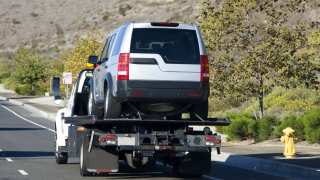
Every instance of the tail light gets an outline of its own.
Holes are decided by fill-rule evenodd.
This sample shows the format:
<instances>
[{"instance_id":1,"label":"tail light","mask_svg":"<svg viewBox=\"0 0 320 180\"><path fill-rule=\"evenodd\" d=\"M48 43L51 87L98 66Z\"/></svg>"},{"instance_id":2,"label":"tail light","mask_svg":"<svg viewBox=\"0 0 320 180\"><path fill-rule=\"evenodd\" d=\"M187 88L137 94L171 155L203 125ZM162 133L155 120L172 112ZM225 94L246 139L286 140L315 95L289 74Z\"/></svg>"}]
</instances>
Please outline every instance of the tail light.
<instances>
[{"instance_id":1,"label":"tail light","mask_svg":"<svg viewBox=\"0 0 320 180\"><path fill-rule=\"evenodd\" d=\"M221 144L221 140L215 136L211 135L206 135L205 140L206 138L206 145L212 146L215 145L220 145Z\"/></svg>"},{"instance_id":2,"label":"tail light","mask_svg":"<svg viewBox=\"0 0 320 180\"><path fill-rule=\"evenodd\" d=\"M206 55L202 55L200 56L201 70L201 81L205 82L209 82L209 69L208 56Z\"/></svg>"},{"instance_id":3,"label":"tail light","mask_svg":"<svg viewBox=\"0 0 320 180\"><path fill-rule=\"evenodd\" d=\"M109 134L105 134L99 137L99 142L101 143L105 143L110 145L114 145L117 144L117 138L116 134L115 134L107 133Z\"/></svg>"},{"instance_id":4,"label":"tail light","mask_svg":"<svg viewBox=\"0 0 320 180\"><path fill-rule=\"evenodd\" d=\"M120 53L119 58L118 65L118 69L117 80L129 80L129 69L130 57L130 53Z\"/></svg>"}]
</instances>

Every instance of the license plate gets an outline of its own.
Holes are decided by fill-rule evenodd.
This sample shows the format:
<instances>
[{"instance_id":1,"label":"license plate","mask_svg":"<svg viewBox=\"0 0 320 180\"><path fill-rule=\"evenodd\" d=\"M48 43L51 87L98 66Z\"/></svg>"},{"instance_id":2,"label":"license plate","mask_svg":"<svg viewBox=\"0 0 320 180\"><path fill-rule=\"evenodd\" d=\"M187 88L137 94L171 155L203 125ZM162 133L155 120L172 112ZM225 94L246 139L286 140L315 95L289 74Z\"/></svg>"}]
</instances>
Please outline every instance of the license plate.
<instances>
[{"instance_id":1,"label":"license plate","mask_svg":"<svg viewBox=\"0 0 320 180\"><path fill-rule=\"evenodd\" d=\"M118 137L118 145L128 145L126 146L130 145L128 146L134 146L135 144L135 137Z\"/></svg>"}]
</instances>

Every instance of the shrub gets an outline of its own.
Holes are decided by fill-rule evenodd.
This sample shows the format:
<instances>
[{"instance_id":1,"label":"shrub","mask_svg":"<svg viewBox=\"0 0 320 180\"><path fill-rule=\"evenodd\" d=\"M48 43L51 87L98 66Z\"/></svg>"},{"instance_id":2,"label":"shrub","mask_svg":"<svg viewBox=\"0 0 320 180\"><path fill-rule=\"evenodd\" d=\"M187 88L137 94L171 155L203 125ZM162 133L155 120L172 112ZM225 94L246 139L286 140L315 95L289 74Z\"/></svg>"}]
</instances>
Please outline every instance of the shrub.
<instances>
[{"instance_id":1,"label":"shrub","mask_svg":"<svg viewBox=\"0 0 320 180\"><path fill-rule=\"evenodd\" d=\"M16 86L14 90L17 94L24 95L34 95L32 91L32 89L31 85L27 84L20 84L16 85Z\"/></svg>"},{"instance_id":2,"label":"shrub","mask_svg":"<svg viewBox=\"0 0 320 180\"><path fill-rule=\"evenodd\" d=\"M296 117L297 116L290 115L282 119L281 120L280 124L278 125L274 131L274 135L278 138L283 135L283 134L282 130L288 127L290 127L295 130L295 134L294 132L295 137L297 137L299 141L304 140L304 125L301 119Z\"/></svg>"},{"instance_id":3,"label":"shrub","mask_svg":"<svg viewBox=\"0 0 320 180\"><path fill-rule=\"evenodd\" d=\"M257 120L256 124L256 133L254 137L255 139L255 141L261 141L266 140L270 138L277 124L277 122L276 118L269 116L267 116L259 120Z\"/></svg>"},{"instance_id":4,"label":"shrub","mask_svg":"<svg viewBox=\"0 0 320 180\"><path fill-rule=\"evenodd\" d=\"M304 124L305 128L304 127L305 134L305 138L308 142L313 143L319 143L320 141L320 108L316 108L308 112L301 118Z\"/></svg>"},{"instance_id":5,"label":"shrub","mask_svg":"<svg viewBox=\"0 0 320 180\"><path fill-rule=\"evenodd\" d=\"M242 140L253 137L252 136L251 133L248 128L251 121L253 121L252 117L248 114L234 113L228 113L227 116L232 122L230 125L222 128L223 132L224 133L228 135L229 140Z\"/></svg>"}]
</instances>

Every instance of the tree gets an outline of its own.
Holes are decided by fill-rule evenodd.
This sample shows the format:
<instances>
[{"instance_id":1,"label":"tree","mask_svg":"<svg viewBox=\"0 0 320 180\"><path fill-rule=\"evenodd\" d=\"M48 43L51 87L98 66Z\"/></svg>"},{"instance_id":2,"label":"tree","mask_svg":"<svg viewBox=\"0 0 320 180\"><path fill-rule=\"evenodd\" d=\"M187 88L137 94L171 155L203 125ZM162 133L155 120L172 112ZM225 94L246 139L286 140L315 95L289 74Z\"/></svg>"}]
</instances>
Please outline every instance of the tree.
<instances>
[{"instance_id":1,"label":"tree","mask_svg":"<svg viewBox=\"0 0 320 180\"><path fill-rule=\"evenodd\" d=\"M15 66L15 70L13 73L13 77L15 81L19 84L26 85L31 88L30 90L31 94L35 94L36 88L39 83L44 81L48 79L47 67L45 62L43 58L35 52L35 51L22 48L18 50L15 54L13 58Z\"/></svg>"},{"instance_id":2,"label":"tree","mask_svg":"<svg viewBox=\"0 0 320 180\"><path fill-rule=\"evenodd\" d=\"M208 0L204 0L202 3L200 16L199 20L201 29L204 37L207 48L209 51L211 77L210 82L211 90L211 96L220 100L223 99L232 106L236 106L247 99L247 96L240 91L247 88L243 83L239 83L239 79L232 75L236 73L235 65L244 54L249 47L252 36L255 32L255 29L250 28L250 24L246 23L247 15L247 11L256 5L254 0L239 0L241 1L226 0L214 5Z\"/></svg>"},{"instance_id":3,"label":"tree","mask_svg":"<svg viewBox=\"0 0 320 180\"><path fill-rule=\"evenodd\" d=\"M84 38L86 39L81 39L75 46L73 49L65 53L61 56L61 58L64 63L64 71L73 73L72 74L74 79L75 79L80 71L86 68L86 64L88 60L88 57L91 55L99 54L101 51L102 44L93 38Z\"/></svg>"},{"instance_id":4,"label":"tree","mask_svg":"<svg viewBox=\"0 0 320 180\"><path fill-rule=\"evenodd\" d=\"M217 97L233 97L234 105L237 105L251 97L257 97L259 104L260 118L264 113L264 105L263 100L264 96L276 86L282 86L288 88L300 86L305 86L310 87L314 86L315 78L314 64L311 61L310 55L303 53L297 53L307 46L307 26L303 24L297 24L290 27L286 25L290 13L296 10L299 3L291 3L291 1L280 2L276 2L265 0L260 1L252 0L238 0L240 1L227 0L221 1L215 4L208 0L202 1L202 8L200 18L200 24L211 59L210 67L213 77L210 82L212 96ZM255 22L253 19L259 19Z\"/></svg>"}]
</instances>

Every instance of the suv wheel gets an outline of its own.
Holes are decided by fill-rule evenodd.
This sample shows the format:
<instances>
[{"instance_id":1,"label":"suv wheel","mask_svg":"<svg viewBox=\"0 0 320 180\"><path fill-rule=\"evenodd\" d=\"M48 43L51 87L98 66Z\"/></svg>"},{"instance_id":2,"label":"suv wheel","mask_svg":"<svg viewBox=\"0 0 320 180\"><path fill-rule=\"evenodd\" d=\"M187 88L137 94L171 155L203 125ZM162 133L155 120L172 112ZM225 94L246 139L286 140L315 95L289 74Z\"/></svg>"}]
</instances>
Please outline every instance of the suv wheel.
<instances>
[{"instance_id":1,"label":"suv wheel","mask_svg":"<svg viewBox=\"0 0 320 180\"><path fill-rule=\"evenodd\" d=\"M190 112L190 118L193 119L197 119L201 120L196 116L200 116L200 118L204 119L204 120L208 118L208 100L205 101L199 104L195 104L191 107Z\"/></svg>"},{"instance_id":2,"label":"suv wheel","mask_svg":"<svg viewBox=\"0 0 320 180\"><path fill-rule=\"evenodd\" d=\"M88 115L96 115L98 119L102 119L103 117L103 111L98 109L95 104L93 97L93 93L91 90L90 93L88 103Z\"/></svg>"},{"instance_id":3,"label":"suv wheel","mask_svg":"<svg viewBox=\"0 0 320 180\"><path fill-rule=\"evenodd\" d=\"M120 116L121 112L121 104L115 100L116 99L112 96L111 89L109 88L107 88L105 94L105 100L104 109L105 107L104 116L106 118L118 118Z\"/></svg>"}]
</instances>

